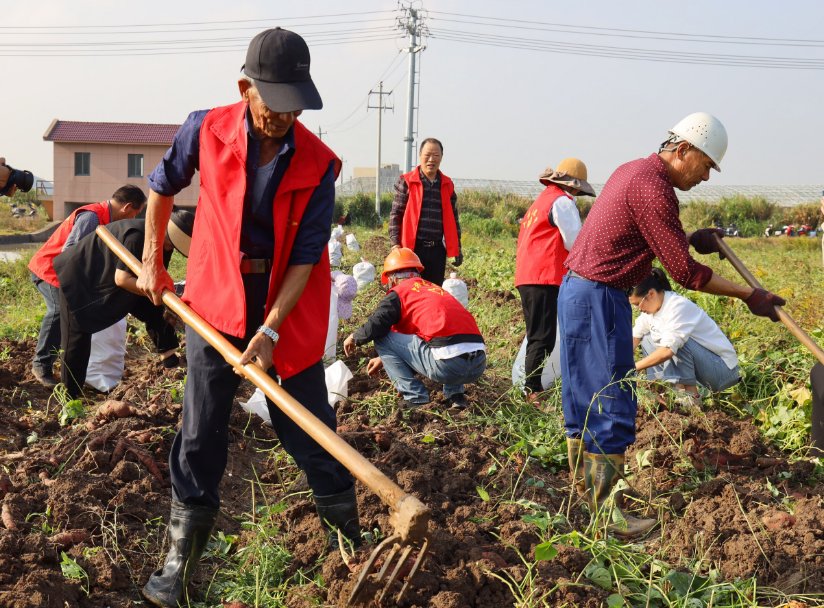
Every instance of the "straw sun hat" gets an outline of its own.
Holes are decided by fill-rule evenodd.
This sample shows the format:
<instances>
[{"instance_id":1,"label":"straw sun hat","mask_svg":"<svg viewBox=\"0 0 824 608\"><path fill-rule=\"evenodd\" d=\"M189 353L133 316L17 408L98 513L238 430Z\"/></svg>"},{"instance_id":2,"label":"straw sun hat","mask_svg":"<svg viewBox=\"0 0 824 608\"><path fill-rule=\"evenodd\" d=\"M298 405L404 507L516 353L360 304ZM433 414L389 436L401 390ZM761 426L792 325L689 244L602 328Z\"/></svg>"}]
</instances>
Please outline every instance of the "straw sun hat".
<instances>
[{"instance_id":1,"label":"straw sun hat","mask_svg":"<svg viewBox=\"0 0 824 608\"><path fill-rule=\"evenodd\" d=\"M587 169L585 164L577 158L567 158L560 163L555 171L550 168L546 168L545 172L539 176L539 180L542 184L547 185L553 183L570 187L579 191L579 195L596 196L595 192L591 185L587 182Z\"/></svg>"}]
</instances>

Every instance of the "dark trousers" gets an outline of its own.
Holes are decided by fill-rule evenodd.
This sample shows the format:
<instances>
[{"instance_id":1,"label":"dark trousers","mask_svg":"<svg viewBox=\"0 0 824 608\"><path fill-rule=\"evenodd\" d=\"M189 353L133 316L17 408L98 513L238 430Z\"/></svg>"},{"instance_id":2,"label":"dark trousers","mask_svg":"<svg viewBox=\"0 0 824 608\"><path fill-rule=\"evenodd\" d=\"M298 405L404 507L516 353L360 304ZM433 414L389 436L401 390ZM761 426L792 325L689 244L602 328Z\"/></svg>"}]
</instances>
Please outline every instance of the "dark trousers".
<instances>
[{"instance_id":1,"label":"dark trousers","mask_svg":"<svg viewBox=\"0 0 824 608\"><path fill-rule=\"evenodd\" d=\"M517 288L520 292L526 327L527 346L525 364L525 388L529 391L536 393L543 391L541 380L544 361L552 352L555 347L557 319L557 306L559 286L551 285L522 285Z\"/></svg>"},{"instance_id":2,"label":"dark trousers","mask_svg":"<svg viewBox=\"0 0 824 608\"><path fill-rule=\"evenodd\" d=\"M78 326L75 316L69 309L65 296L60 292L60 324L62 329L61 352L61 381L66 387L71 398L80 398L85 383L91 351L92 334L84 331ZM159 353L177 348L179 344L174 328L164 319L162 306L156 306L147 298L140 298L129 312L146 325L147 333Z\"/></svg>"},{"instance_id":3,"label":"dark trousers","mask_svg":"<svg viewBox=\"0 0 824 608\"><path fill-rule=\"evenodd\" d=\"M33 367L37 367L45 371L51 377L53 364L57 359L61 341L60 318L60 294L58 288L41 279L32 272L31 280L44 299L46 306L46 312L43 317L37 343L36 352L33 362Z\"/></svg>"},{"instance_id":4,"label":"dark trousers","mask_svg":"<svg viewBox=\"0 0 824 608\"><path fill-rule=\"evenodd\" d=\"M181 427L174 440L169 459L174 501L217 508L220 504L219 487L227 462L229 418L234 398L241 379L219 353L191 328L186 327L186 337L188 370ZM281 443L298 467L306 473L308 483L316 495L329 496L352 488L350 472L267 398L273 427ZM281 382L282 388L331 429L336 429L335 411L329 406L323 366L320 359L315 365ZM244 338L224 336L242 352L262 323L269 279L268 274L252 274L243 276L247 307L247 330ZM276 379L276 370L270 367L269 376Z\"/></svg>"},{"instance_id":5,"label":"dark trousers","mask_svg":"<svg viewBox=\"0 0 824 608\"><path fill-rule=\"evenodd\" d=\"M811 420L812 424L811 433L811 447L810 456L824 456L824 366L819 361L812 369L810 374L812 393L812 409Z\"/></svg>"},{"instance_id":6,"label":"dark trousers","mask_svg":"<svg viewBox=\"0 0 824 608\"><path fill-rule=\"evenodd\" d=\"M440 286L442 285L444 280L446 267L446 250L443 243L439 242L434 246L426 247L418 240L415 247L414 252L420 259L424 269L420 276L425 280Z\"/></svg>"}]
</instances>

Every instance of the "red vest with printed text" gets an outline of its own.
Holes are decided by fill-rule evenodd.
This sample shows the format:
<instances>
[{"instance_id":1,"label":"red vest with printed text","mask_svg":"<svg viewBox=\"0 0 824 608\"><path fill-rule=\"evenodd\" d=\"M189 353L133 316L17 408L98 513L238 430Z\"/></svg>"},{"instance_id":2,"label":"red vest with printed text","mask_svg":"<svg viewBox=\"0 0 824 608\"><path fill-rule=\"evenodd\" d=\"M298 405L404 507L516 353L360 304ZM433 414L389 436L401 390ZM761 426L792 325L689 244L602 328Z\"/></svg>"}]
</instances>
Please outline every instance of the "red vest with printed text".
<instances>
[{"instance_id":1,"label":"red vest with printed text","mask_svg":"<svg viewBox=\"0 0 824 608\"><path fill-rule=\"evenodd\" d=\"M560 285L567 270L563 265L569 253L564 247L563 239L558 228L549 223L549 217L554 201L560 196L570 196L555 184L550 184L539 195L522 219L517 248L515 282L516 287L523 285Z\"/></svg>"},{"instance_id":2,"label":"red vest with printed text","mask_svg":"<svg viewBox=\"0 0 824 608\"><path fill-rule=\"evenodd\" d=\"M247 135L245 123L246 103L212 109L206 116L200 129L200 166L201 186L188 264L187 280L183 300L212 326L229 335L243 337L247 330L246 308L240 264L240 239L246 184ZM331 162L335 161L335 177L339 173L341 164L334 153L297 120L294 124L295 152L273 199L275 249L265 314L268 315L281 286L300 222L311 196ZM329 258L325 251L319 263L314 266L302 295L279 329L280 339L273 354L275 368L282 379L289 378L318 362L324 353L331 288Z\"/></svg>"},{"instance_id":3,"label":"red vest with printed text","mask_svg":"<svg viewBox=\"0 0 824 608\"><path fill-rule=\"evenodd\" d=\"M459 301L439 286L419 278L412 278L404 281L390 291L397 292L401 302L401 319L390 330L404 334L415 334L427 342L437 338L460 335L473 336L482 336L473 316Z\"/></svg>"},{"instance_id":4,"label":"red vest with printed text","mask_svg":"<svg viewBox=\"0 0 824 608\"><path fill-rule=\"evenodd\" d=\"M81 212L93 212L97 215L100 225L108 225L111 220L109 203L106 201L81 207L71 213L32 258L28 267L36 276L54 286L59 287L58 279L53 267L53 259L60 254L73 228L77 215Z\"/></svg>"},{"instance_id":5,"label":"red vest with printed text","mask_svg":"<svg viewBox=\"0 0 824 608\"><path fill-rule=\"evenodd\" d=\"M423 186L420 176L420 165L410 172L402 175L408 186L409 196L401 227L401 242L403 247L414 250L418 226L420 218L422 204ZM454 216L451 200L454 189L453 181L441 172L441 197L443 229L446 247L447 256L456 258L460 253L460 245L458 237L456 220Z\"/></svg>"}]
</instances>

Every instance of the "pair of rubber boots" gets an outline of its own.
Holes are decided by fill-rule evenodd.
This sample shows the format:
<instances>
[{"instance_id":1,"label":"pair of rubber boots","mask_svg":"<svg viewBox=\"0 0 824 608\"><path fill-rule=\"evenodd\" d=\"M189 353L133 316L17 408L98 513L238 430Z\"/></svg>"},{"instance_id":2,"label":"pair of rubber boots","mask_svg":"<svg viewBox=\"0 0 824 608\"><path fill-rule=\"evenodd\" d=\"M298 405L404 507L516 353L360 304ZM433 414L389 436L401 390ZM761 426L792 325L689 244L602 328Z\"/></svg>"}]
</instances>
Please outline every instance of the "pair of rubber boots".
<instances>
[{"instance_id":1,"label":"pair of rubber boots","mask_svg":"<svg viewBox=\"0 0 824 608\"><path fill-rule=\"evenodd\" d=\"M623 473L625 461L624 454L605 455L585 452L583 440L567 438L569 463L573 484L579 495L584 496L588 503L593 517L599 512L609 514L608 501L614 487ZM625 523L609 524L608 529L617 539L628 539L643 535L653 529L659 523L654 519L639 519L621 511L616 504L613 508L620 513L619 520L623 519Z\"/></svg>"},{"instance_id":2,"label":"pair of rubber boots","mask_svg":"<svg viewBox=\"0 0 824 608\"><path fill-rule=\"evenodd\" d=\"M209 541L219 512L217 508L183 504L173 500L168 531L170 547L162 567L153 572L142 591L144 598L153 605L163 607L175 607L185 604L186 588ZM355 490L354 485L350 490L334 495L314 497L317 511L331 547L338 549L337 529L357 548L362 545Z\"/></svg>"}]
</instances>

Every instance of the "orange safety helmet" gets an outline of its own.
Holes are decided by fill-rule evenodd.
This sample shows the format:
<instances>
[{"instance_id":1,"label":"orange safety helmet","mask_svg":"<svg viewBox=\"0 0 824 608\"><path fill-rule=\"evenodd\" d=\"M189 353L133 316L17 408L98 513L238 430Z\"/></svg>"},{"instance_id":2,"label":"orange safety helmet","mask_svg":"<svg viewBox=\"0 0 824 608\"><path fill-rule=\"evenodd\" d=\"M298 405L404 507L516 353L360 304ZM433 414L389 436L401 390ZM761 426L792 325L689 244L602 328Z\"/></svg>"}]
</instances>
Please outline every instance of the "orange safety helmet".
<instances>
[{"instance_id":1,"label":"orange safety helmet","mask_svg":"<svg viewBox=\"0 0 824 608\"><path fill-rule=\"evenodd\" d=\"M385 260L381 277L381 282L388 285L389 279L386 273L391 273L399 270L415 268L420 273L424 268L419 258L411 249L405 248L399 248L392 251Z\"/></svg>"}]
</instances>

